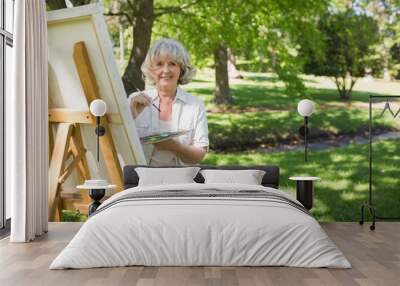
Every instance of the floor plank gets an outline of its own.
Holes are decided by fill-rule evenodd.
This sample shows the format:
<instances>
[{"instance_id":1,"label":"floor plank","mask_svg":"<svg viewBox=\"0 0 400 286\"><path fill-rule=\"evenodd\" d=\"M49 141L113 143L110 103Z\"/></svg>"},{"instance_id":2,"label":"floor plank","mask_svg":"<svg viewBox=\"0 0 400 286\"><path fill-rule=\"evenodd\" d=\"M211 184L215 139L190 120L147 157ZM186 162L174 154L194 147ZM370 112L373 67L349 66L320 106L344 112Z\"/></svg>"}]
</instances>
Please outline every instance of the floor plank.
<instances>
[{"instance_id":1,"label":"floor plank","mask_svg":"<svg viewBox=\"0 0 400 286\"><path fill-rule=\"evenodd\" d=\"M361 226L356 223L321 223L322 226L331 238L345 254L352 264L353 269L315 269L279 267L128 267L74 270L65 270L49 271L48 267L57 254L62 250L80 228L81 223L49 223L49 233L31 243L10 243L8 238L0 240L0 285L4 286L31 285L64 285L68 286L77 285L125 285L148 286L179 286L183 285L204 286L255 286L278 285L303 285L307 286L322 285L376 285L399 285L397 277L400 272L400 222L378 222L376 231L370 231L368 225Z\"/></svg>"}]
</instances>

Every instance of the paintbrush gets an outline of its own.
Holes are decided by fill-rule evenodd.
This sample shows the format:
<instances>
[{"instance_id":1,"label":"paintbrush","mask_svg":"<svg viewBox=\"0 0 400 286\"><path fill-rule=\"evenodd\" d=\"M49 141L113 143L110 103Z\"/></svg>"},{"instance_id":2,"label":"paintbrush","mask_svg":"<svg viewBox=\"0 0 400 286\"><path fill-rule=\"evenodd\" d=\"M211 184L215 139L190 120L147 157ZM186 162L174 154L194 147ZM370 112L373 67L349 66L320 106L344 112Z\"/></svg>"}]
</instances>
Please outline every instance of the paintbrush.
<instances>
[{"instance_id":1,"label":"paintbrush","mask_svg":"<svg viewBox=\"0 0 400 286\"><path fill-rule=\"evenodd\" d=\"M152 106L156 108L158 111L159 112L161 112L159 107L158 107L152 102L151 101ZM136 88L138 92L143 92L138 88Z\"/></svg>"}]
</instances>

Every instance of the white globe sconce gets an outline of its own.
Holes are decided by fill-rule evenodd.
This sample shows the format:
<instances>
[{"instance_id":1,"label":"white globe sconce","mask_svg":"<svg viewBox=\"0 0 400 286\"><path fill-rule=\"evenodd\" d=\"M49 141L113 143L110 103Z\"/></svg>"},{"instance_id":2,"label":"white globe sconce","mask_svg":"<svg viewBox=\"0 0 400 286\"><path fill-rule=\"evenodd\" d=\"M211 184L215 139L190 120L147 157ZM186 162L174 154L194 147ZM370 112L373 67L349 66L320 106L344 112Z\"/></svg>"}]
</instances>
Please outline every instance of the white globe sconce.
<instances>
[{"instance_id":1,"label":"white globe sconce","mask_svg":"<svg viewBox=\"0 0 400 286\"><path fill-rule=\"evenodd\" d=\"M104 116L107 110L107 106L105 102L103 100L99 99L96 99L92 101L90 105L90 110L91 114L97 117L99 117Z\"/></svg>"},{"instance_id":2,"label":"white globe sconce","mask_svg":"<svg viewBox=\"0 0 400 286\"><path fill-rule=\"evenodd\" d=\"M308 117L314 112L315 106L314 108L314 104L311 100L305 99L303 100L302 100L298 103L297 110L300 115L304 117Z\"/></svg>"},{"instance_id":3,"label":"white globe sconce","mask_svg":"<svg viewBox=\"0 0 400 286\"><path fill-rule=\"evenodd\" d=\"M305 157L305 162L308 162L308 138L307 138L309 133L308 124L308 117L313 113L315 109L314 104L311 100L305 99L299 102L297 106L297 110L300 115L304 117L304 125L299 128L299 131L300 135L304 137Z\"/></svg>"}]
</instances>

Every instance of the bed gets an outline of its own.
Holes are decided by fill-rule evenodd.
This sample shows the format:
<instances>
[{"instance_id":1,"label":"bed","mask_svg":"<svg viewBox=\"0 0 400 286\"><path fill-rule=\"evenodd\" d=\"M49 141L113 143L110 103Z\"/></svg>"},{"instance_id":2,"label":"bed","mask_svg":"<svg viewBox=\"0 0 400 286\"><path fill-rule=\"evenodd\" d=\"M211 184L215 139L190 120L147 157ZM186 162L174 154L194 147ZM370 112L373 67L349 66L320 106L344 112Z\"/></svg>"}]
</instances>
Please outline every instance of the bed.
<instances>
[{"instance_id":1,"label":"bed","mask_svg":"<svg viewBox=\"0 0 400 286\"><path fill-rule=\"evenodd\" d=\"M144 183L145 178L137 173L142 169L152 169L149 167L125 166L124 171L125 190L114 195L105 201L81 228L74 238L50 265L50 269L110 267L134 265L155 266L272 266L350 268L350 263L317 222L300 203L287 194L279 190L279 168L275 166L228 167L200 166L201 171L194 176L194 182L140 185L139 176ZM208 181L204 182L205 172L216 170L238 170L242 173L252 170L263 171L260 185L233 182L223 183ZM173 176L162 179L168 181Z\"/></svg>"}]
</instances>

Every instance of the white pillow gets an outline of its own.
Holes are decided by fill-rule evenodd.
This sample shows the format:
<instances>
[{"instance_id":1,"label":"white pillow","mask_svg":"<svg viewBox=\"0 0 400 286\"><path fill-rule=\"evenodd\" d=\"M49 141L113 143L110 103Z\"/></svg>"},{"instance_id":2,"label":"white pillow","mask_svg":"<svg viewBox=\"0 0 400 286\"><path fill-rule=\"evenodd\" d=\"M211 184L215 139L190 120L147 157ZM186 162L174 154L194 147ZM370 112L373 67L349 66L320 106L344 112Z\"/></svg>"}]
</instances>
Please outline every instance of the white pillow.
<instances>
[{"instance_id":1,"label":"white pillow","mask_svg":"<svg viewBox=\"0 0 400 286\"><path fill-rule=\"evenodd\" d=\"M193 167L171 168L154 168L138 167L134 169L138 175L139 179L138 186L155 185L176 184L191 183L195 183L193 179L195 178L197 174L200 169L199 167Z\"/></svg>"},{"instance_id":2,"label":"white pillow","mask_svg":"<svg viewBox=\"0 0 400 286\"><path fill-rule=\"evenodd\" d=\"M261 185L263 177L266 172L261 170L225 170L208 169L200 171L200 172L204 178L206 183L231 183L244 184L257 185Z\"/></svg>"}]
</instances>

